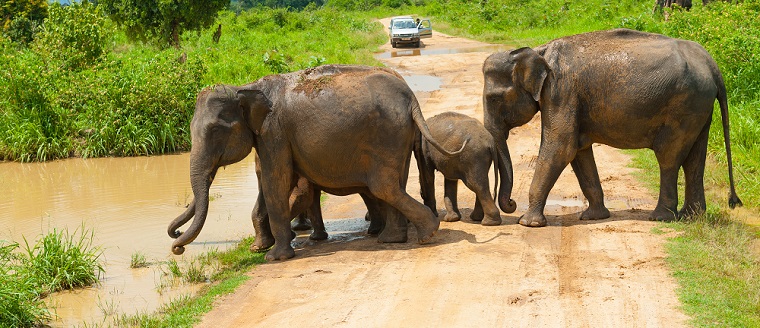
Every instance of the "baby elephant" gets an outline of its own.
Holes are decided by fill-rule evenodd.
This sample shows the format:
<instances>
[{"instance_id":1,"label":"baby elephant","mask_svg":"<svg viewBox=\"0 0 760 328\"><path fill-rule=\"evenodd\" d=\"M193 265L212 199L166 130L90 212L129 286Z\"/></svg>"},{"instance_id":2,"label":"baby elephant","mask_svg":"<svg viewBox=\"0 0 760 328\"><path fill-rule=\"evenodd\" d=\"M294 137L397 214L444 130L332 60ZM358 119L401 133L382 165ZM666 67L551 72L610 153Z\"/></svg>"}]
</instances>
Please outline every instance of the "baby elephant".
<instances>
[{"instance_id":1,"label":"baby elephant","mask_svg":"<svg viewBox=\"0 0 760 328\"><path fill-rule=\"evenodd\" d=\"M466 115L452 112L445 112L427 120L432 136L445 147L453 147L469 140L462 153L457 156L445 156L422 140L421 144L422 150L420 155L416 155L422 169L420 173L421 193L425 204L437 215L435 195L435 181L434 171L438 170L445 178L444 200L447 213L444 220L448 222L460 220L461 216L457 204L457 180L462 180L466 186L476 194L477 198L470 219L474 221L481 221L482 225L490 226L501 225L500 213L489 190L488 170L493 162L494 166L495 181L498 181L497 162L498 158L493 138L479 121Z\"/></svg>"}]
</instances>

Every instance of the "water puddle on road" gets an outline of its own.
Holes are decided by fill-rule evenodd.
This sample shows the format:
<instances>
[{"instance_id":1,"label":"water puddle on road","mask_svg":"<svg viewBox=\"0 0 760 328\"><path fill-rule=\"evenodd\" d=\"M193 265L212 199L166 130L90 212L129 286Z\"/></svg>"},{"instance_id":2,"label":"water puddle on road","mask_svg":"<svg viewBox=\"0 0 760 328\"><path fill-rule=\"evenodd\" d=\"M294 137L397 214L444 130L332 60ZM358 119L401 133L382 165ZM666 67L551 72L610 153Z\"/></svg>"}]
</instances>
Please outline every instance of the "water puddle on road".
<instances>
[{"instance_id":1,"label":"water puddle on road","mask_svg":"<svg viewBox=\"0 0 760 328\"><path fill-rule=\"evenodd\" d=\"M406 81L412 91L417 92L430 92L435 91L440 89L442 84L442 79L438 77L425 75L403 75L404 80Z\"/></svg>"},{"instance_id":2,"label":"water puddle on road","mask_svg":"<svg viewBox=\"0 0 760 328\"><path fill-rule=\"evenodd\" d=\"M398 48L382 53L376 54L374 58L383 59L410 56L432 55L453 54L471 53L478 52L495 52L511 50L515 48L514 46L504 45L486 45L484 46L457 48L430 49L420 48Z\"/></svg>"},{"instance_id":3,"label":"water puddle on road","mask_svg":"<svg viewBox=\"0 0 760 328\"><path fill-rule=\"evenodd\" d=\"M0 240L11 240L22 243L24 236L32 246L41 235L52 230L66 228L72 233L83 226L94 231L93 245L101 247L105 273L100 284L94 287L67 292L54 293L45 300L55 306L59 319L51 323L54 327L78 325L87 322L99 322L109 313L122 313L151 312L176 297L193 293L199 286L174 285L165 283L166 261L174 259L181 263L212 249L223 250L235 245L244 237L253 234L249 216L258 193L253 156L219 171L210 192L212 200L206 224L197 239L187 247L184 256L173 256L170 251L172 240L166 233L168 223L183 211L192 198L189 180L189 154L151 157L84 159L73 159L43 163L0 163L0 228ZM137 252L142 253L151 264L148 268L130 269L131 256Z\"/></svg>"}]
</instances>

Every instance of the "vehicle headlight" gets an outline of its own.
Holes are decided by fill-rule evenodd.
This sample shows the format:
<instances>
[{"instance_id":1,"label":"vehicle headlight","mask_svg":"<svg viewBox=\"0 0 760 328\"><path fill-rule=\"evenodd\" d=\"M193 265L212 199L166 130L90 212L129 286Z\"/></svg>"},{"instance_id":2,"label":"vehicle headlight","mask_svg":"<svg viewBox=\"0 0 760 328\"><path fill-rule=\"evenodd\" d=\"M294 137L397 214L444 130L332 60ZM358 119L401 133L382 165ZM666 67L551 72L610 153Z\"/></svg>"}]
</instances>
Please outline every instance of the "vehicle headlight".
<instances>
[{"instance_id":1,"label":"vehicle headlight","mask_svg":"<svg viewBox=\"0 0 760 328\"><path fill-rule=\"evenodd\" d=\"M393 37L398 37L401 35L396 33L395 33L391 35L393 35Z\"/></svg>"},{"instance_id":2,"label":"vehicle headlight","mask_svg":"<svg viewBox=\"0 0 760 328\"><path fill-rule=\"evenodd\" d=\"M413 37L418 37L421 35L419 33L415 33L414 32Z\"/></svg>"}]
</instances>

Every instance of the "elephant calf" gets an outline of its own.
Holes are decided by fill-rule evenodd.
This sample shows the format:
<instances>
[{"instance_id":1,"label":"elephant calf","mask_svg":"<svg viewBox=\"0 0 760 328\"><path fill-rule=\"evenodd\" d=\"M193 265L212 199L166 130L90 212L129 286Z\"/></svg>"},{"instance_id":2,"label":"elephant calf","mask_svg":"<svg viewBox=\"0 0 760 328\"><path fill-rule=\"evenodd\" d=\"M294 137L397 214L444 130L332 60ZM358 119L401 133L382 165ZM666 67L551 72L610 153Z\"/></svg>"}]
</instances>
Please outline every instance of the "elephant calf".
<instances>
[{"instance_id":1,"label":"elephant calf","mask_svg":"<svg viewBox=\"0 0 760 328\"><path fill-rule=\"evenodd\" d=\"M489 190L488 172L493 162L495 179L498 179L496 147L492 137L482 124L477 120L466 115L452 112L445 112L427 120L432 136L445 147L452 145L460 145L467 141L467 146L462 153L457 156L446 156L430 146L427 141L421 140L422 154L417 156L421 169L420 176L422 197L425 204L437 215L435 192L435 170L441 172L445 179L445 192L444 201L447 213L444 220L448 222L460 220L461 215L457 205L457 180L462 180L467 187L477 195L473 211L469 217L474 221L480 221L482 225L493 226L501 224L500 213Z\"/></svg>"}]
</instances>

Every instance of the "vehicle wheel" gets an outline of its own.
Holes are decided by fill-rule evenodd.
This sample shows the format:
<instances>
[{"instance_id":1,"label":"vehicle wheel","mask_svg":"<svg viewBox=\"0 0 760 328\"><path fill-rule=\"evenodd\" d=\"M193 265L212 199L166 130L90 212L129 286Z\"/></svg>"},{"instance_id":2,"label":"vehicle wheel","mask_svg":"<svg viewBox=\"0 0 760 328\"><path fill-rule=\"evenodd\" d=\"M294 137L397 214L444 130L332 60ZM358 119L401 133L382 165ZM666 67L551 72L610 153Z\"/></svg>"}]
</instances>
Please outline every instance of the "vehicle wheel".
<instances>
[{"instance_id":1,"label":"vehicle wheel","mask_svg":"<svg viewBox=\"0 0 760 328\"><path fill-rule=\"evenodd\" d=\"M416 43L416 47L419 48L421 43L422 42L418 41Z\"/></svg>"},{"instance_id":2,"label":"vehicle wheel","mask_svg":"<svg viewBox=\"0 0 760 328\"><path fill-rule=\"evenodd\" d=\"M392 46L392 48L396 48L397 46L396 42L391 42Z\"/></svg>"}]
</instances>

